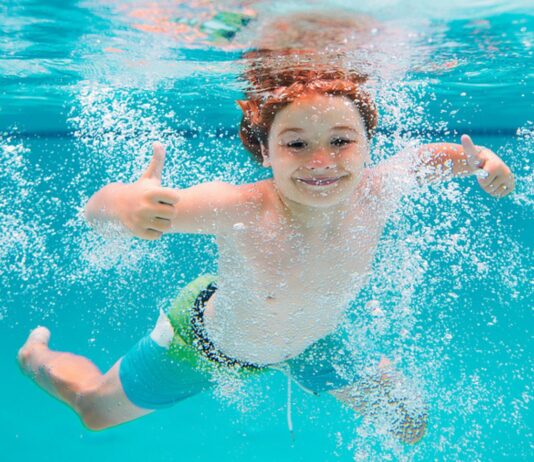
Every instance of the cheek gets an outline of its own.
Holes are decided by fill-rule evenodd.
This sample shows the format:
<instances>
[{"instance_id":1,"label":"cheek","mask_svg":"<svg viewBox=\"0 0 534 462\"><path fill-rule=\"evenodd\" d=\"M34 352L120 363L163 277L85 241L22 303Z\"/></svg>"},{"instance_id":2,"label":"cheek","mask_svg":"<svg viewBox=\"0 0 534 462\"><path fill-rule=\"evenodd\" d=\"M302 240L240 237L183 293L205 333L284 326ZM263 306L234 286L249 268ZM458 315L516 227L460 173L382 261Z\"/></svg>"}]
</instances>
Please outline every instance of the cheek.
<instances>
[{"instance_id":1,"label":"cheek","mask_svg":"<svg viewBox=\"0 0 534 462\"><path fill-rule=\"evenodd\" d=\"M280 153L275 153L270 159L273 172L276 170L277 173L282 176L286 175L290 175L296 164L295 160L291 156Z\"/></svg>"},{"instance_id":2,"label":"cheek","mask_svg":"<svg viewBox=\"0 0 534 462\"><path fill-rule=\"evenodd\" d=\"M362 148L357 151L358 161L361 165L362 164L370 163L370 151L366 142L364 147L363 145Z\"/></svg>"},{"instance_id":3,"label":"cheek","mask_svg":"<svg viewBox=\"0 0 534 462\"><path fill-rule=\"evenodd\" d=\"M352 152L343 157L343 162L344 166L349 170L358 170L362 168L365 164L369 162L370 158L368 153L364 152Z\"/></svg>"},{"instance_id":4,"label":"cheek","mask_svg":"<svg viewBox=\"0 0 534 462\"><path fill-rule=\"evenodd\" d=\"M271 169L274 177L278 180L282 180L289 177L291 175L292 169L290 165L286 160L279 157L272 157L271 160Z\"/></svg>"}]
</instances>

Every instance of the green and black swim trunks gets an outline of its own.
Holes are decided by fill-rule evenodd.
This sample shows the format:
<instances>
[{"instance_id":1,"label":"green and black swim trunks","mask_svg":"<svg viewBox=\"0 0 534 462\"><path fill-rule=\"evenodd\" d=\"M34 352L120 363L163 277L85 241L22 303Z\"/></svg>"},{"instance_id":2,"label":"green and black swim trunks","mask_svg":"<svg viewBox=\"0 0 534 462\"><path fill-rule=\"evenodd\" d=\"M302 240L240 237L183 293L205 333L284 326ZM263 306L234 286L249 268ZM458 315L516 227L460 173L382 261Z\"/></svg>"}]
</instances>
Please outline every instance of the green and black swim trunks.
<instances>
[{"instance_id":1,"label":"green and black swim trunks","mask_svg":"<svg viewBox=\"0 0 534 462\"><path fill-rule=\"evenodd\" d=\"M284 371L302 387L314 393L342 388L358 380L356 369L350 360L352 356L338 333L334 332L311 345L301 354L284 362L266 366L260 366L230 358L215 347L208 337L204 328L204 308L206 303L217 289L216 277L212 275L203 275L194 280L181 291L166 314L173 328L174 333L170 345L162 346L148 335L139 341L122 359L119 370L119 375L125 394L132 403L142 408L153 409L168 407L175 403L212 387L221 373L230 373L241 378L256 376L272 369Z\"/></svg>"}]
</instances>

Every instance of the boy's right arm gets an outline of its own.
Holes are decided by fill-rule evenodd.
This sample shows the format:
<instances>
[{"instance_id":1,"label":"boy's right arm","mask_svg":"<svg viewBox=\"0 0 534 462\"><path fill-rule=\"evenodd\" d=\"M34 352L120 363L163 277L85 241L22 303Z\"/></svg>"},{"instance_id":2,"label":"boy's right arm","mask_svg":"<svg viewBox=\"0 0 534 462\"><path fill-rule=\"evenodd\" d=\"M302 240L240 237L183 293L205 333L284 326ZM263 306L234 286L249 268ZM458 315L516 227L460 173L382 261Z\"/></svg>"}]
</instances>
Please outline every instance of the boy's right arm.
<instances>
[{"instance_id":1,"label":"boy's right arm","mask_svg":"<svg viewBox=\"0 0 534 462\"><path fill-rule=\"evenodd\" d=\"M86 206L85 213L89 223L99 226L113 223L117 223L137 237L152 240L160 238L164 232L196 233L215 234L233 223L239 216L243 209L242 205L249 203L256 195L254 185L236 186L221 182L213 182L196 185L192 187L180 190L161 186L161 177L165 156L165 150L161 144L155 142L153 158L148 168L138 181L132 184L114 183L106 186L92 196Z\"/></svg>"}]
</instances>

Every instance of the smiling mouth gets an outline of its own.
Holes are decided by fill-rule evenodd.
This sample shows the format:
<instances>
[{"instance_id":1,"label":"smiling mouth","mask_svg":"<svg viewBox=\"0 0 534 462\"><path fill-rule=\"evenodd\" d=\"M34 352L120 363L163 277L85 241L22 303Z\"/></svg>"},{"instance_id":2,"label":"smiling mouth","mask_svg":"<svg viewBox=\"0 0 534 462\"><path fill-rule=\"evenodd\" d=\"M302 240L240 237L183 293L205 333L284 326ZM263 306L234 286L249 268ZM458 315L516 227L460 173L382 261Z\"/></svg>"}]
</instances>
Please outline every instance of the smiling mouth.
<instances>
[{"instance_id":1,"label":"smiling mouth","mask_svg":"<svg viewBox=\"0 0 534 462\"><path fill-rule=\"evenodd\" d=\"M328 186L336 183L341 180L344 176L340 176L336 177L332 177L314 178L296 178L297 181L303 183L307 185L316 186Z\"/></svg>"}]
</instances>

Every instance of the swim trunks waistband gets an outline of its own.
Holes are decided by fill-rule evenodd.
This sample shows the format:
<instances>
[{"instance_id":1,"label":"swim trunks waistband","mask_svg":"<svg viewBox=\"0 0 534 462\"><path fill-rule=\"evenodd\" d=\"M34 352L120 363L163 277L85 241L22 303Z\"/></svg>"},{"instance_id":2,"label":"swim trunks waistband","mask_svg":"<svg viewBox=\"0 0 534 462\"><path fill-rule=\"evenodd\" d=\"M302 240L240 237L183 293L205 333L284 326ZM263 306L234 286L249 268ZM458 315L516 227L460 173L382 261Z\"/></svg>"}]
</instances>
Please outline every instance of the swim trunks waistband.
<instances>
[{"instance_id":1,"label":"swim trunks waistband","mask_svg":"<svg viewBox=\"0 0 534 462\"><path fill-rule=\"evenodd\" d=\"M207 358L223 366L238 367L253 369L263 369L259 366L245 361L240 361L228 356L218 349L208 337L204 324L204 312L206 303L217 289L216 283L210 283L205 289L200 292L193 305L191 311L191 326L196 338L194 342L196 345Z\"/></svg>"}]
</instances>

